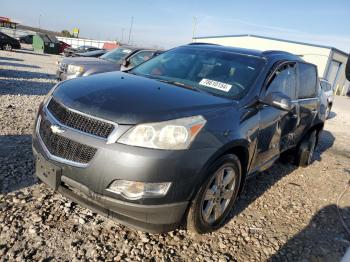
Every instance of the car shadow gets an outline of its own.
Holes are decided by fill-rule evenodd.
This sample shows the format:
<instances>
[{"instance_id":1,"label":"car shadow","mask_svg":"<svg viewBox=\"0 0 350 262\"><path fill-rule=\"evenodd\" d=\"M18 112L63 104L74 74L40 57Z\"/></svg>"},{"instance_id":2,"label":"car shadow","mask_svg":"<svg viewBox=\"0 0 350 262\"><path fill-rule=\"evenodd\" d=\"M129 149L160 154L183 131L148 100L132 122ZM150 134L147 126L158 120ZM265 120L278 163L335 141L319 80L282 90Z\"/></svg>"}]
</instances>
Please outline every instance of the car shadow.
<instances>
[{"instance_id":1,"label":"car shadow","mask_svg":"<svg viewBox=\"0 0 350 262\"><path fill-rule=\"evenodd\" d=\"M53 74L37 72L25 71L16 70L12 69L0 69L0 76L3 77L10 78L29 79L35 79L39 78L46 79L55 79L55 75Z\"/></svg>"},{"instance_id":2,"label":"car shadow","mask_svg":"<svg viewBox=\"0 0 350 262\"><path fill-rule=\"evenodd\" d=\"M34 163L32 150L31 145L32 138L31 135L0 135L0 194L8 193L14 191L30 186L38 182L34 175Z\"/></svg>"},{"instance_id":3,"label":"car shadow","mask_svg":"<svg viewBox=\"0 0 350 262\"><path fill-rule=\"evenodd\" d=\"M0 59L0 66L7 66L18 67L33 68L37 69L40 68L39 66L31 65L16 63L9 62L5 62L1 61L1 57Z\"/></svg>"},{"instance_id":4,"label":"car shadow","mask_svg":"<svg viewBox=\"0 0 350 262\"><path fill-rule=\"evenodd\" d=\"M42 95L46 95L55 84L55 82L44 82L27 80L23 80L17 79L19 80L11 80L9 81L5 80L1 80L0 83L0 95L26 95L33 96Z\"/></svg>"},{"instance_id":5,"label":"car shadow","mask_svg":"<svg viewBox=\"0 0 350 262\"><path fill-rule=\"evenodd\" d=\"M229 216L226 222L227 223L234 217L242 212L253 202L260 197L270 188L281 179L296 170L298 167L290 163L282 163L282 161L277 161L274 165L265 171L254 175L247 179L245 186ZM313 161L320 161L322 158L322 154L333 145L335 138L329 131L324 130L321 134L319 144L316 149L314 153Z\"/></svg>"},{"instance_id":6,"label":"car shadow","mask_svg":"<svg viewBox=\"0 0 350 262\"><path fill-rule=\"evenodd\" d=\"M329 114L328 118L326 119L328 120L336 117L337 114L335 112L331 111Z\"/></svg>"},{"instance_id":7,"label":"car shadow","mask_svg":"<svg viewBox=\"0 0 350 262\"><path fill-rule=\"evenodd\" d=\"M40 53L33 51L29 50L25 50L21 49L22 50L15 49L17 50L13 50L14 52L19 53L28 54L42 56L51 56L48 54Z\"/></svg>"},{"instance_id":8,"label":"car shadow","mask_svg":"<svg viewBox=\"0 0 350 262\"><path fill-rule=\"evenodd\" d=\"M331 261L340 261L350 244L350 238L340 221L339 214L349 226L350 222L350 207L341 208L333 204L334 205L329 205L319 210L312 218L307 226L301 231L289 240L272 256L267 260L272 262L283 261L318 261L322 262Z\"/></svg>"},{"instance_id":9,"label":"car shadow","mask_svg":"<svg viewBox=\"0 0 350 262\"><path fill-rule=\"evenodd\" d=\"M6 57L0 56L0 60L13 61L15 61L20 62L25 60L22 59L14 58L10 57Z\"/></svg>"}]
</instances>

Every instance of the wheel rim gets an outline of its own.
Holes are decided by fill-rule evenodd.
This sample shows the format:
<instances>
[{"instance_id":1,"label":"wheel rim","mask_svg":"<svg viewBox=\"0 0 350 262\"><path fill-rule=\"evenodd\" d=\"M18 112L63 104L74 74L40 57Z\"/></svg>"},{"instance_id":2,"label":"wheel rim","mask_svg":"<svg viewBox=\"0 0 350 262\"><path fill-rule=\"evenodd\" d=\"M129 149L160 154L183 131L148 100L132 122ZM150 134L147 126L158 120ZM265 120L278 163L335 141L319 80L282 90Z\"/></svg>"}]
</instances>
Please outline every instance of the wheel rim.
<instances>
[{"instance_id":1,"label":"wheel rim","mask_svg":"<svg viewBox=\"0 0 350 262\"><path fill-rule=\"evenodd\" d=\"M11 45L7 44L5 46L5 50L10 51L11 49Z\"/></svg>"},{"instance_id":2,"label":"wheel rim","mask_svg":"<svg viewBox=\"0 0 350 262\"><path fill-rule=\"evenodd\" d=\"M236 178L236 173L234 169L230 166L219 168L216 172L209 183L204 195L202 203L202 216L204 221L209 224L212 224L219 220L227 209L228 206L235 192Z\"/></svg>"}]
</instances>

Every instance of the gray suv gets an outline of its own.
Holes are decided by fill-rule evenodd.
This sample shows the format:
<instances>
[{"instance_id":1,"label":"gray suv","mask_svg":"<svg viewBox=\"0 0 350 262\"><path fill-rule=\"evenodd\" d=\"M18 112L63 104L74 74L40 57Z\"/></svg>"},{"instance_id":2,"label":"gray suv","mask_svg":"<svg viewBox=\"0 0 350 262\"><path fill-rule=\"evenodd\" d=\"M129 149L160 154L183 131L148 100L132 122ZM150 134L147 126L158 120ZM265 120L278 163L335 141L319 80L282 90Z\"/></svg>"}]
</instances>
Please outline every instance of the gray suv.
<instances>
[{"instance_id":1,"label":"gray suv","mask_svg":"<svg viewBox=\"0 0 350 262\"><path fill-rule=\"evenodd\" d=\"M258 51L213 45L192 44L172 49L128 71L101 74L65 81L55 86L40 106L33 136L33 148L36 161L36 176L52 188L72 200L123 223L150 232L162 232L174 229L184 222L189 230L200 233L210 232L223 226L250 176L267 169L282 155L290 155L297 166L306 166L312 163L314 150L324 123L324 114L320 113L319 86L316 66L305 62L297 56L281 51Z\"/></svg>"},{"instance_id":2,"label":"gray suv","mask_svg":"<svg viewBox=\"0 0 350 262\"><path fill-rule=\"evenodd\" d=\"M60 63L57 71L56 76L58 80L65 80L83 76L86 76L99 73L114 71L125 70L129 69L148 60L154 56L159 54L161 52L158 50L146 49L142 48L128 47L120 47L115 49L114 49L97 58L93 57L80 57L64 58Z\"/></svg>"}]
</instances>

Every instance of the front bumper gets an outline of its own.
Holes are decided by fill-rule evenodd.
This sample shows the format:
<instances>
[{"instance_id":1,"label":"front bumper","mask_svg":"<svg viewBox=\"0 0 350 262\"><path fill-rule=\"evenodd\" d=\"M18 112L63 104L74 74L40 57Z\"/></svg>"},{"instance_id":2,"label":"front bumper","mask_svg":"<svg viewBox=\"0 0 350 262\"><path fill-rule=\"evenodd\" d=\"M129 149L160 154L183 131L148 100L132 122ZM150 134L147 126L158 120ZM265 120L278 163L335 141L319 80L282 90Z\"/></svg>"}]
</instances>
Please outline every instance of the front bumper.
<instances>
[{"instance_id":1,"label":"front bumper","mask_svg":"<svg viewBox=\"0 0 350 262\"><path fill-rule=\"evenodd\" d=\"M210 157L214 153L213 149L190 150L176 151L157 150L133 147L116 143L107 144L106 141L78 131L68 129L61 135L74 141L97 148L97 152L88 165L84 166L74 166L51 157L46 151L37 129L33 135L33 151L36 158L44 159L44 163L53 164L62 170L57 189L61 194L86 207L119 221L124 224L149 232L162 232L174 229L181 223L185 213L199 182L203 179L201 170ZM147 198L135 200L128 200L117 194L107 190L108 186L116 179L145 182L172 182L171 186L166 196L157 198ZM40 115L55 125L60 124L46 114L44 109ZM130 127L117 126L121 136Z\"/></svg>"},{"instance_id":2,"label":"front bumper","mask_svg":"<svg viewBox=\"0 0 350 262\"><path fill-rule=\"evenodd\" d=\"M62 174L60 177L59 185L57 191L72 201L77 203L84 207L102 215L115 220L120 223L138 230L145 231L152 233L160 233L172 230L178 227L182 220L188 205L188 201L178 203L158 205L142 205L119 200L103 195L94 192L84 185ZM34 154L37 159L44 157L33 148ZM46 160L48 165L50 160Z\"/></svg>"}]
</instances>

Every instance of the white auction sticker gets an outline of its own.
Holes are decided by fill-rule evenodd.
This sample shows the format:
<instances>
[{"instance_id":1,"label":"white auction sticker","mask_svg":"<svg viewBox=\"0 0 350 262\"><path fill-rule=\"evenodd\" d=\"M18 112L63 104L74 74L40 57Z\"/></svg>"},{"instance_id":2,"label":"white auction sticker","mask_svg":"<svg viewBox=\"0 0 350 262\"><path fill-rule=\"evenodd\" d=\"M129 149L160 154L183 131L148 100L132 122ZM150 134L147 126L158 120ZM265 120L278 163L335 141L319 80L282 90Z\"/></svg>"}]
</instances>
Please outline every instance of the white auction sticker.
<instances>
[{"instance_id":1,"label":"white auction sticker","mask_svg":"<svg viewBox=\"0 0 350 262\"><path fill-rule=\"evenodd\" d=\"M233 85L228 84L213 80L203 78L199 83L201 85L207 86L224 92L229 92L232 86Z\"/></svg>"}]
</instances>

